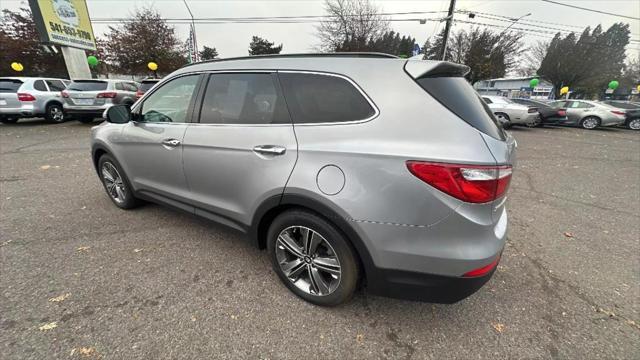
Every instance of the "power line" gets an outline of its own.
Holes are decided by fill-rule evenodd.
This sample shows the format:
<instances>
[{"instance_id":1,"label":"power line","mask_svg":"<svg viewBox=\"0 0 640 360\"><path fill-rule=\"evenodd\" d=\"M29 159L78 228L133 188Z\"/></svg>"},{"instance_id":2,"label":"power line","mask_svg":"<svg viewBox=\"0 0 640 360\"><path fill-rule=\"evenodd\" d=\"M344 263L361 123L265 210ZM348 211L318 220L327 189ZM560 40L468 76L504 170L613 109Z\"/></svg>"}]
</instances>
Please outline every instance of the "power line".
<instances>
[{"instance_id":1,"label":"power line","mask_svg":"<svg viewBox=\"0 0 640 360\"><path fill-rule=\"evenodd\" d=\"M523 19L518 22L521 23L538 23L552 25L567 27L581 29L583 29L583 26L564 24L539 20L529 19ZM510 21L514 21L512 17L501 15L484 12L471 11L467 10L460 10L459 13L470 13L477 14L486 15L503 18Z\"/></svg>"},{"instance_id":2,"label":"power line","mask_svg":"<svg viewBox=\"0 0 640 360\"><path fill-rule=\"evenodd\" d=\"M541 0L541 1L555 4L587 11L599 13L603 14L608 15L625 18L636 20L640 20L640 18L636 17L629 16L613 13L598 10L586 8L578 6L550 0Z\"/></svg>"}]
</instances>

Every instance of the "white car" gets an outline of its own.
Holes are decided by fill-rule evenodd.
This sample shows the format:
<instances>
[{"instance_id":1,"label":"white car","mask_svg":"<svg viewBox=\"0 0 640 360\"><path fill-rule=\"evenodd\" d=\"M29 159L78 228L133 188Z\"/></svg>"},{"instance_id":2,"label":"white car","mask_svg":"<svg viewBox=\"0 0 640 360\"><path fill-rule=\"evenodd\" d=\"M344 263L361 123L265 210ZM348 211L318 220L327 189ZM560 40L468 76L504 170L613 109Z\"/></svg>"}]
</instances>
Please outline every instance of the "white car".
<instances>
[{"instance_id":1,"label":"white car","mask_svg":"<svg viewBox=\"0 0 640 360\"><path fill-rule=\"evenodd\" d=\"M520 125L535 126L540 120L538 109L535 107L518 104L507 98L502 96L490 96L484 95L482 98L494 114L496 118L506 129L514 125Z\"/></svg>"}]
</instances>

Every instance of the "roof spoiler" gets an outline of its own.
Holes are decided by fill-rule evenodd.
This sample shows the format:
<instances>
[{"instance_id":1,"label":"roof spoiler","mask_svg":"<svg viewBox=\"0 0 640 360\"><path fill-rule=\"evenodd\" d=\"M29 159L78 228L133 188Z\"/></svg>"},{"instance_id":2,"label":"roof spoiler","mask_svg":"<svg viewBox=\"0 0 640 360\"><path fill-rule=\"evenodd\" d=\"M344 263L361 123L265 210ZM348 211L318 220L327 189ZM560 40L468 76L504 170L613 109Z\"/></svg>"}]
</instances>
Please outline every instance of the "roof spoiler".
<instances>
[{"instance_id":1,"label":"roof spoiler","mask_svg":"<svg viewBox=\"0 0 640 360\"><path fill-rule=\"evenodd\" d=\"M471 70L468 66L445 61L408 60L405 66L405 71L415 79L429 77L463 77Z\"/></svg>"}]
</instances>

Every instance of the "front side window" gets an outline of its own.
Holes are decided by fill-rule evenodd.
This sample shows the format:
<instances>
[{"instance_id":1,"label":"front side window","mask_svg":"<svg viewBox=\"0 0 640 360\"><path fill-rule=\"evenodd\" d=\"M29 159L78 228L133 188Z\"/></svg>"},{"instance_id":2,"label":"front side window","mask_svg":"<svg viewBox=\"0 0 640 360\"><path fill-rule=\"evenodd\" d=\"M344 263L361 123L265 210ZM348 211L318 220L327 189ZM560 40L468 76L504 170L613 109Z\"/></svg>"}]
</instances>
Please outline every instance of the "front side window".
<instances>
[{"instance_id":1,"label":"front side window","mask_svg":"<svg viewBox=\"0 0 640 360\"><path fill-rule=\"evenodd\" d=\"M142 105L138 120L144 122L161 122L182 123L187 122L187 115L188 109L193 97L199 75L188 75L177 78L166 83L147 98Z\"/></svg>"},{"instance_id":2,"label":"front side window","mask_svg":"<svg viewBox=\"0 0 640 360\"><path fill-rule=\"evenodd\" d=\"M40 91L48 91L48 90L43 80L38 80L34 82L34 89Z\"/></svg>"},{"instance_id":3,"label":"front side window","mask_svg":"<svg viewBox=\"0 0 640 360\"><path fill-rule=\"evenodd\" d=\"M317 74L301 73L278 73L283 87L283 91L294 123L318 123L355 121L368 119L375 114L375 110L360 92L348 81L341 77Z\"/></svg>"},{"instance_id":4,"label":"front side window","mask_svg":"<svg viewBox=\"0 0 640 360\"><path fill-rule=\"evenodd\" d=\"M261 124L284 123L290 122L284 101L275 86L273 75L266 73L231 73L227 74L212 74L209 79L203 101L201 112L200 122L212 124Z\"/></svg>"}]
</instances>

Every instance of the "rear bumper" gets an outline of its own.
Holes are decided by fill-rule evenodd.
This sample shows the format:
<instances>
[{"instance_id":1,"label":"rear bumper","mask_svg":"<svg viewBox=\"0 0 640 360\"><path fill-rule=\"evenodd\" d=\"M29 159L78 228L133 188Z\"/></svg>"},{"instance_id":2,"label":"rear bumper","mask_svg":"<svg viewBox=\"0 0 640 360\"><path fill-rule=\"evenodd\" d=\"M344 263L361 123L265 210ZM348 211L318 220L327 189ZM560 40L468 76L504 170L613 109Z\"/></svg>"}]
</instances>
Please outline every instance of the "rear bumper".
<instances>
[{"instance_id":1,"label":"rear bumper","mask_svg":"<svg viewBox=\"0 0 640 360\"><path fill-rule=\"evenodd\" d=\"M64 104L63 108L64 108L65 113L72 115L81 115L98 117L102 117L104 113L108 108L112 106L112 104L99 106L75 106Z\"/></svg>"},{"instance_id":2,"label":"rear bumper","mask_svg":"<svg viewBox=\"0 0 640 360\"><path fill-rule=\"evenodd\" d=\"M626 122L624 117L609 117L601 120L601 126L613 126L622 125Z\"/></svg>"},{"instance_id":3,"label":"rear bumper","mask_svg":"<svg viewBox=\"0 0 640 360\"><path fill-rule=\"evenodd\" d=\"M19 118L24 117L31 117L40 115L44 114L44 111L41 111L32 104L26 104L22 106L14 108L0 108L0 116L5 117Z\"/></svg>"},{"instance_id":4,"label":"rear bumper","mask_svg":"<svg viewBox=\"0 0 640 360\"><path fill-rule=\"evenodd\" d=\"M522 115L519 117L516 116L510 117L510 120L511 124L516 124L523 125L533 123L538 121L539 114L537 112L535 113L526 113Z\"/></svg>"},{"instance_id":5,"label":"rear bumper","mask_svg":"<svg viewBox=\"0 0 640 360\"><path fill-rule=\"evenodd\" d=\"M548 117L542 119L542 124L567 124L565 123L569 120L568 119L567 117Z\"/></svg>"},{"instance_id":6,"label":"rear bumper","mask_svg":"<svg viewBox=\"0 0 640 360\"><path fill-rule=\"evenodd\" d=\"M372 294L389 297L410 300L449 304L457 302L466 298L478 291L486 283L490 280L496 268L484 276L467 278L463 277L452 277L397 270L379 269L374 279L367 278L367 290Z\"/></svg>"}]
</instances>

